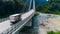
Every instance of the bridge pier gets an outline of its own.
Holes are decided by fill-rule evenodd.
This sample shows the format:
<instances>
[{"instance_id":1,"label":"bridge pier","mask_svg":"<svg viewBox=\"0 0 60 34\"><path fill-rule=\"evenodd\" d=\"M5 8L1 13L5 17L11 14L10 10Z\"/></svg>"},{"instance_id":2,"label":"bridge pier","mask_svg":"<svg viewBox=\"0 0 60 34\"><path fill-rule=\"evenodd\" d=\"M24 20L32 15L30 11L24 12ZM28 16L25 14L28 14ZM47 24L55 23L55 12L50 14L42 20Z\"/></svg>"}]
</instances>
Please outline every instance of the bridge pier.
<instances>
[{"instance_id":1,"label":"bridge pier","mask_svg":"<svg viewBox=\"0 0 60 34\"><path fill-rule=\"evenodd\" d=\"M20 33L24 33L29 32L30 29L32 29L32 24L33 26L32 22L33 24L32 19L30 19L25 25L23 28L20 32Z\"/></svg>"},{"instance_id":2,"label":"bridge pier","mask_svg":"<svg viewBox=\"0 0 60 34\"><path fill-rule=\"evenodd\" d=\"M32 23L32 19L30 19L25 25L22 29L18 30L15 34L20 34L22 31L22 33L26 32L30 29L31 29L33 24Z\"/></svg>"},{"instance_id":3,"label":"bridge pier","mask_svg":"<svg viewBox=\"0 0 60 34\"><path fill-rule=\"evenodd\" d=\"M33 26L32 22L33 24L32 19L30 19L25 25L23 29L26 28L24 29L28 29L32 28L32 24Z\"/></svg>"},{"instance_id":4,"label":"bridge pier","mask_svg":"<svg viewBox=\"0 0 60 34\"><path fill-rule=\"evenodd\" d=\"M32 25L32 20L31 18L28 22L28 24L27 22L25 26L31 27Z\"/></svg>"}]
</instances>

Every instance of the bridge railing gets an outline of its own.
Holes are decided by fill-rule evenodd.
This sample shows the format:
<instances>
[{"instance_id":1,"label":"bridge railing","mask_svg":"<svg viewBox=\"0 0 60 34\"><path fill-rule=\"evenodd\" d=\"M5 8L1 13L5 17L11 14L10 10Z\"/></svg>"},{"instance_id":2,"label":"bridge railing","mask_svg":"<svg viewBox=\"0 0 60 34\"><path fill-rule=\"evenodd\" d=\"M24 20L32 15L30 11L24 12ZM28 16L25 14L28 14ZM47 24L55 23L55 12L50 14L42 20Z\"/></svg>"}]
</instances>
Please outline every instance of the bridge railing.
<instances>
[{"instance_id":1,"label":"bridge railing","mask_svg":"<svg viewBox=\"0 0 60 34\"><path fill-rule=\"evenodd\" d=\"M19 28L21 28L27 23L25 22L28 22L34 15L34 13L31 14L31 15L26 18L22 21L22 20L19 22L13 25L11 25L13 26L1 33L2 34L11 34L16 30ZM22 24L23 26L21 26Z\"/></svg>"}]
</instances>

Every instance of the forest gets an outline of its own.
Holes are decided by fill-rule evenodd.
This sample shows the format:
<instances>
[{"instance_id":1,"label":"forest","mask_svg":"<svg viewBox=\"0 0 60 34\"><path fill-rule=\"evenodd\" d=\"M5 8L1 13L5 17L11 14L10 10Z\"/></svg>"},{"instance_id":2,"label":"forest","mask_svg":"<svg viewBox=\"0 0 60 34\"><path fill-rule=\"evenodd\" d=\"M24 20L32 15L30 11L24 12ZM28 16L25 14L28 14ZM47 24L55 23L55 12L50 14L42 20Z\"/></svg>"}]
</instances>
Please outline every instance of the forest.
<instances>
[{"instance_id":1,"label":"forest","mask_svg":"<svg viewBox=\"0 0 60 34\"><path fill-rule=\"evenodd\" d=\"M26 7L26 3L21 0L7 0L9 1L5 0L0 0L0 18L4 18L9 16L10 15L18 13L22 13L26 11L20 11L24 8L22 7ZM60 15L60 0L51 0L37 4L36 2L36 11L45 13L56 14ZM26 8L26 10L27 10L27 9Z\"/></svg>"},{"instance_id":2,"label":"forest","mask_svg":"<svg viewBox=\"0 0 60 34\"><path fill-rule=\"evenodd\" d=\"M7 0L9 1L5 0L0 0L0 18L4 18L10 16L8 15L19 13L23 11L21 11L22 9L25 5L25 3L21 0Z\"/></svg>"},{"instance_id":3,"label":"forest","mask_svg":"<svg viewBox=\"0 0 60 34\"><path fill-rule=\"evenodd\" d=\"M60 0L49 0L49 1L41 3L36 6L36 11L45 13L56 14L60 15Z\"/></svg>"}]
</instances>

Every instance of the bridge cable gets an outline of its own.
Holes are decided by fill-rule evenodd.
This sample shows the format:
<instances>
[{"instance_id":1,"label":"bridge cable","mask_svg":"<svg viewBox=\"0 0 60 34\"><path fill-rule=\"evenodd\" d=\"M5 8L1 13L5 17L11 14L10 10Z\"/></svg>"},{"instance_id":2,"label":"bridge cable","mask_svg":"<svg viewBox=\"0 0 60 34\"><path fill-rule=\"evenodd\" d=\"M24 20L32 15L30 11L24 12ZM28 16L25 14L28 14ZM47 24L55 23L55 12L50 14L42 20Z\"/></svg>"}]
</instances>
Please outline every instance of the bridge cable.
<instances>
[{"instance_id":1,"label":"bridge cable","mask_svg":"<svg viewBox=\"0 0 60 34\"><path fill-rule=\"evenodd\" d=\"M32 0L30 0L29 10L28 8L29 11L31 8Z\"/></svg>"},{"instance_id":2,"label":"bridge cable","mask_svg":"<svg viewBox=\"0 0 60 34\"><path fill-rule=\"evenodd\" d=\"M22 9L21 11L24 12L26 8L27 10L28 6L28 2L30 1L27 0L26 3L26 4Z\"/></svg>"},{"instance_id":3,"label":"bridge cable","mask_svg":"<svg viewBox=\"0 0 60 34\"><path fill-rule=\"evenodd\" d=\"M35 12L35 0L33 0L33 8Z\"/></svg>"}]
</instances>

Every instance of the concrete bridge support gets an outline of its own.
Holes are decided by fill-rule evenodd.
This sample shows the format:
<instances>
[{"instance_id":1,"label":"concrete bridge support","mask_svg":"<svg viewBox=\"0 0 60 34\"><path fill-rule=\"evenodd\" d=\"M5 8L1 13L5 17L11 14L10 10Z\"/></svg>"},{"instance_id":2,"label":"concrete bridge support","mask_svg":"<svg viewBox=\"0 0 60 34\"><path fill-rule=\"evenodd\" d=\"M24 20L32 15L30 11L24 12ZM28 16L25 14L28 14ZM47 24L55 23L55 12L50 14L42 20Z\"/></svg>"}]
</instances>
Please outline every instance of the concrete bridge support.
<instances>
[{"instance_id":1,"label":"concrete bridge support","mask_svg":"<svg viewBox=\"0 0 60 34\"><path fill-rule=\"evenodd\" d=\"M25 26L30 27L32 26L32 20L31 18L28 22L28 24L27 22Z\"/></svg>"},{"instance_id":2,"label":"concrete bridge support","mask_svg":"<svg viewBox=\"0 0 60 34\"><path fill-rule=\"evenodd\" d=\"M20 34L22 29L23 30L24 30L32 28L32 19L31 19L27 22L29 23L26 23L24 27L16 32L15 34Z\"/></svg>"}]
</instances>

